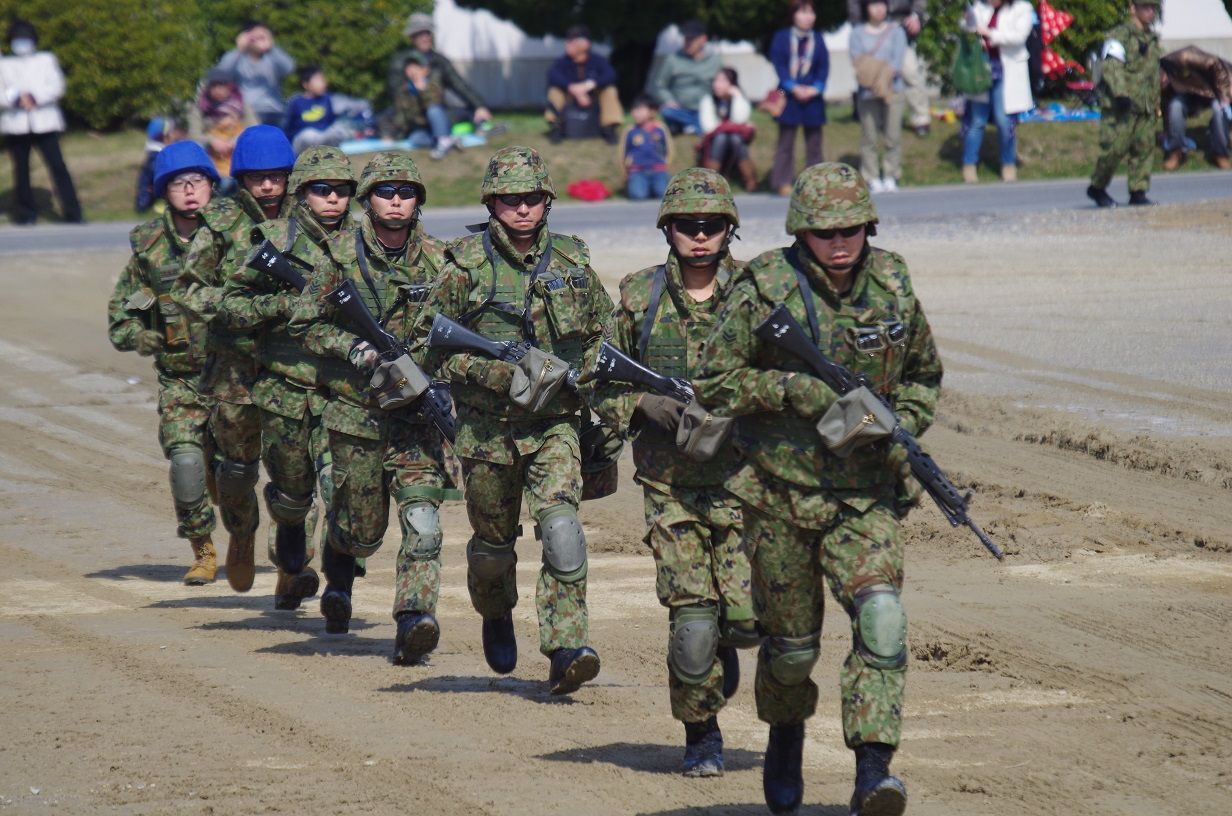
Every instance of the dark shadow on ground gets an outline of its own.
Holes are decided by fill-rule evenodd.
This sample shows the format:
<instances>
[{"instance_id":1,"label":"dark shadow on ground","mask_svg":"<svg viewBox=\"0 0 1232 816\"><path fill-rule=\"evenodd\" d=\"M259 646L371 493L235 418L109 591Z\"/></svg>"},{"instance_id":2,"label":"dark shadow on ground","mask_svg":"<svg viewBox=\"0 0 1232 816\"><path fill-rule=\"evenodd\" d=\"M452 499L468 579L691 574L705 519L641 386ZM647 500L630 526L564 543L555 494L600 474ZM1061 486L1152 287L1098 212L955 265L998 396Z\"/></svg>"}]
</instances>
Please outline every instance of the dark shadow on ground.
<instances>
[{"instance_id":1,"label":"dark shadow on ground","mask_svg":"<svg viewBox=\"0 0 1232 816\"><path fill-rule=\"evenodd\" d=\"M618 742L607 745L565 750L539 755L535 758L552 761L585 764L602 763L645 773L678 774L684 746ZM760 768L762 764L762 754L744 749L725 748L723 752L725 768L730 771L739 771Z\"/></svg>"},{"instance_id":2,"label":"dark shadow on ground","mask_svg":"<svg viewBox=\"0 0 1232 816\"><path fill-rule=\"evenodd\" d=\"M359 637L353 634L337 635L329 635L324 633L322 620L314 632L308 632L316 636L304 640L292 641L256 649L255 653L288 655L303 657L326 656L380 656L388 658L392 654L393 642L391 638L381 638ZM373 624L360 624L358 628L370 628ZM352 631L357 628L355 619L351 620Z\"/></svg>"},{"instance_id":3,"label":"dark shadow on ground","mask_svg":"<svg viewBox=\"0 0 1232 816\"><path fill-rule=\"evenodd\" d=\"M417 681L397 684L381 689L385 692L400 693L415 691L426 691L438 693L509 693L535 703L550 705L565 705L584 704L588 689L600 684L587 684L572 695L551 695L546 680L525 680L512 677L447 675L426 678ZM572 699L578 695L582 699Z\"/></svg>"},{"instance_id":4,"label":"dark shadow on ground","mask_svg":"<svg viewBox=\"0 0 1232 816\"><path fill-rule=\"evenodd\" d=\"M186 556L185 562L181 564L161 564L145 563L126 565L119 565L85 574L83 577L112 580L122 580L136 578L158 582L181 583L190 565ZM217 575L217 582L226 583L226 569L220 565ZM275 568L268 566L256 566L256 574L273 573Z\"/></svg>"},{"instance_id":5,"label":"dark shadow on ground","mask_svg":"<svg viewBox=\"0 0 1232 816\"><path fill-rule=\"evenodd\" d=\"M46 223L64 223L51 189L33 186L32 189L36 205L38 221ZM15 208L16 192L14 187L10 186L0 191L0 214L4 219L4 223L13 224L12 215Z\"/></svg>"},{"instance_id":6,"label":"dark shadow on ground","mask_svg":"<svg viewBox=\"0 0 1232 816\"><path fill-rule=\"evenodd\" d=\"M693 808L681 808L652 812L639 812L637 816L753 816L751 815L764 816L768 811L763 801L758 803L701 806ZM848 816L849 808L845 805L814 805L806 802L795 813L799 816Z\"/></svg>"}]
</instances>

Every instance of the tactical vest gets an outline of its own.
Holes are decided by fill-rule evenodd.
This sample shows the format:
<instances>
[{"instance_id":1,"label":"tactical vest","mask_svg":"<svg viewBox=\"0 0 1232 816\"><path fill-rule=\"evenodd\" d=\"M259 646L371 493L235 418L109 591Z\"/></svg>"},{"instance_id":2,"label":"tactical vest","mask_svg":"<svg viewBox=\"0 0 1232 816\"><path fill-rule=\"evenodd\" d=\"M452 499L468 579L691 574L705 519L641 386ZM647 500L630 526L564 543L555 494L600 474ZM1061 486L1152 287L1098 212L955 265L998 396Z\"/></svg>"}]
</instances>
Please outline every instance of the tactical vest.
<instances>
[{"instance_id":1,"label":"tactical vest","mask_svg":"<svg viewBox=\"0 0 1232 816\"><path fill-rule=\"evenodd\" d=\"M148 327L162 334L165 341L164 349L156 355L155 363L159 368L173 374L199 373L206 360L206 327L198 321L191 320L171 298L172 288L183 270L184 251L163 220L138 227L131 239L133 253L141 269L141 277L153 293L154 301L148 308Z\"/></svg>"},{"instance_id":2,"label":"tactical vest","mask_svg":"<svg viewBox=\"0 0 1232 816\"><path fill-rule=\"evenodd\" d=\"M212 200L202 211L202 219L211 232L218 256L213 278L212 285L221 289L225 281L225 262L229 252L236 242L245 240L256 223L246 211L232 198L220 197ZM250 360L256 351L256 341L251 333L232 330L215 321L208 326L208 351L211 356L230 356Z\"/></svg>"},{"instance_id":3,"label":"tactical vest","mask_svg":"<svg viewBox=\"0 0 1232 816\"><path fill-rule=\"evenodd\" d=\"M304 388L314 388L319 384L318 367L323 358L308 351L303 344L289 334L285 320L268 324L258 338L258 361L261 367ZM279 228L270 226L280 222L266 222L253 229L254 240L258 243L268 237L276 243L285 255L290 256L292 264L299 265L307 278L311 270L303 268L304 264L311 265L311 259L323 251L314 241L299 228L296 217L292 216L284 222L287 226L285 235L279 235ZM267 284L269 291L275 291L273 284Z\"/></svg>"}]
</instances>

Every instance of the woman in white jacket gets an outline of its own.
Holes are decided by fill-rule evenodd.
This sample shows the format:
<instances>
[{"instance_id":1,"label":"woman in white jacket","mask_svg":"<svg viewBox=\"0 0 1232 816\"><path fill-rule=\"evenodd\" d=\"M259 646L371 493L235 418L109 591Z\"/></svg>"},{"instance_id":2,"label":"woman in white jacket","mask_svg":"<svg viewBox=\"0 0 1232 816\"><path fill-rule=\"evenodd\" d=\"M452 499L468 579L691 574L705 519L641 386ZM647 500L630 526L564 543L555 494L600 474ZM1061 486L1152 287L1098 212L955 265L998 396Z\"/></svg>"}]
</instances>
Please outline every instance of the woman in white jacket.
<instances>
[{"instance_id":1,"label":"woman in white jacket","mask_svg":"<svg viewBox=\"0 0 1232 816\"><path fill-rule=\"evenodd\" d=\"M15 188L15 208L13 219L16 224L32 224L37 216L37 208L30 182L30 151L37 146L48 169L66 222L83 223L82 212L71 177L64 162L59 143L59 135L66 127L58 102L64 92L64 78L55 56L48 51L37 51L37 34L32 24L24 20L14 20L7 33L13 55L0 57L0 127L12 159Z\"/></svg>"},{"instance_id":2,"label":"woman in white jacket","mask_svg":"<svg viewBox=\"0 0 1232 816\"><path fill-rule=\"evenodd\" d=\"M1002 181L1017 180L1017 163L1015 121L1016 114L1031 110L1034 106L1031 93L1026 42L1034 25L1034 9L1027 0L983 0L969 9L964 27L982 36L993 79L989 93L967 97L963 146L963 178L968 183L975 183L977 179L976 167L985 129L991 116L998 132Z\"/></svg>"},{"instance_id":3,"label":"woman in white jacket","mask_svg":"<svg viewBox=\"0 0 1232 816\"><path fill-rule=\"evenodd\" d=\"M722 67L712 80L711 93L700 100L699 121L703 137L697 146L701 166L725 173L738 172L747 191L754 191L757 186L756 171L749 153L749 145L756 131L751 123L751 106L738 85L738 75L734 68Z\"/></svg>"}]
</instances>

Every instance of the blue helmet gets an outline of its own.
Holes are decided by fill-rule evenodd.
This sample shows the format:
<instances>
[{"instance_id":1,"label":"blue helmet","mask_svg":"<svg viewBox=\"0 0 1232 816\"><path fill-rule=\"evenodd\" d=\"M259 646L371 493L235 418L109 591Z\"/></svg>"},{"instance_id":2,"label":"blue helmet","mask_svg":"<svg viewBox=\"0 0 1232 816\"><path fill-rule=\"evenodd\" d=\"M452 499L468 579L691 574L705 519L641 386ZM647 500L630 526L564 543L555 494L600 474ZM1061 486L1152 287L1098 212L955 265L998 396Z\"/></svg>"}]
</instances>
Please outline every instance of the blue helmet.
<instances>
[{"instance_id":1,"label":"blue helmet","mask_svg":"<svg viewBox=\"0 0 1232 816\"><path fill-rule=\"evenodd\" d=\"M186 140L173 143L163 148L158 154L155 161L153 187L158 195L164 195L166 184L177 175L189 171L197 171L211 179L215 183L219 181L220 177L212 162L201 146L195 142Z\"/></svg>"},{"instance_id":2,"label":"blue helmet","mask_svg":"<svg viewBox=\"0 0 1232 816\"><path fill-rule=\"evenodd\" d=\"M296 160L295 152L282 129L271 125L256 125L246 128L238 137L232 155L230 175L237 180L243 173L255 171L291 170Z\"/></svg>"}]
</instances>

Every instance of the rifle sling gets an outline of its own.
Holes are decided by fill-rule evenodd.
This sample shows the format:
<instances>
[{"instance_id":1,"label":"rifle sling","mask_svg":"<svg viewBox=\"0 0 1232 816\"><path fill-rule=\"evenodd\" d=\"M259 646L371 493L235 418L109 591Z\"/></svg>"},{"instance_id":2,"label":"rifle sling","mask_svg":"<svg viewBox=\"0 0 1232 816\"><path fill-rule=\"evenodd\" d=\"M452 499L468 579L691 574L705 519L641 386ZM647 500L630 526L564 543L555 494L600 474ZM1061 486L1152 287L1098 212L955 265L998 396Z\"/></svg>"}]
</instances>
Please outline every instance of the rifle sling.
<instances>
[{"instance_id":1,"label":"rifle sling","mask_svg":"<svg viewBox=\"0 0 1232 816\"><path fill-rule=\"evenodd\" d=\"M820 341L820 331L811 289L807 276L802 267L799 260L797 246L792 246L785 254L787 259L792 266L796 274L798 287L806 312L810 331L814 344L819 345Z\"/></svg>"},{"instance_id":2,"label":"rifle sling","mask_svg":"<svg viewBox=\"0 0 1232 816\"><path fill-rule=\"evenodd\" d=\"M647 311L642 327L638 347L638 360L643 361L653 329L653 325L659 309L665 285L666 274L665 265L659 265L656 270Z\"/></svg>"}]
</instances>

